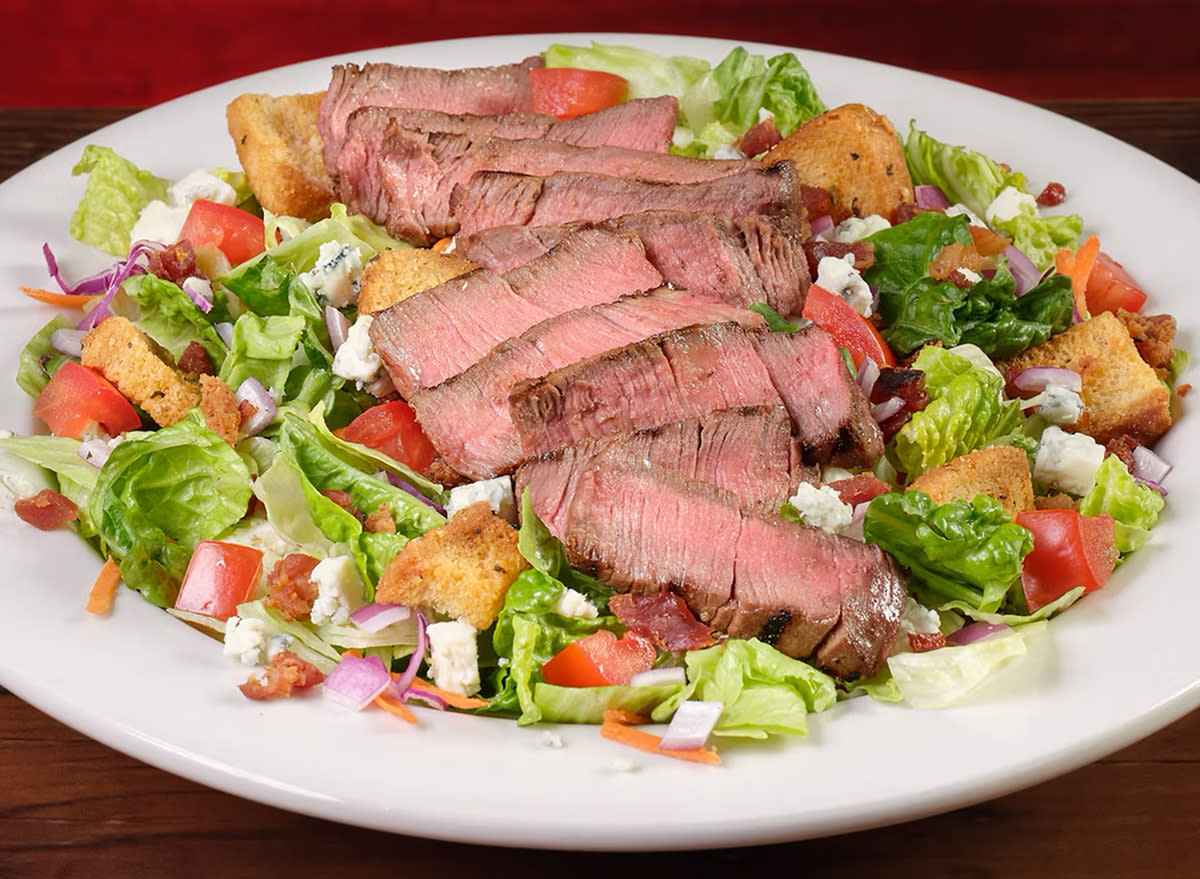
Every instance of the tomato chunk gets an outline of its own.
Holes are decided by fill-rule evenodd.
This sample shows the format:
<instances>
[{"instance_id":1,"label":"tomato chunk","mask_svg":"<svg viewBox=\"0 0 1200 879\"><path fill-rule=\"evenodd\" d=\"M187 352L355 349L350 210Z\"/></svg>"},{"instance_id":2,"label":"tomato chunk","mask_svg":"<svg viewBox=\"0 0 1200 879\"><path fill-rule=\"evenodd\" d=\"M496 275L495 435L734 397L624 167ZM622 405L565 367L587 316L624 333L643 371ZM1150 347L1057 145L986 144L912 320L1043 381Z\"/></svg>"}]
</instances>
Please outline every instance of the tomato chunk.
<instances>
[{"instance_id":1,"label":"tomato chunk","mask_svg":"<svg viewBox=\"0 0 1200 879\"><path fill-rule=\"evenodd\" d=\"M593 112L623 102L628 92L628 82L625 78L606 72L575 68L535 68L530 70L533 112L553 115L563 119Z\"/></svg>"},{"instance_id":2,"label":"tomato chunk","mask_svg":"<svg viewBox=\"0 0 1200 879\"><path fill-rule=\"evenodd\" d=\"M349 442L360 443L390 456L416 470L425 470L433 461L437 452L422 430L411 407L402 399L377 405L365 411L344 428L336 432L339 437Z\"/></svg>"},{"instance_id":3,"label":"tomato chunk","mask_svg":"<svg viewBox=\"0 0 1200 879\"><path fill-rule=\"evenodd\" d=\"M620 638L610 631L601 630L571 643L542 666L541 672L548 683L563 686L594 686L627 685L633 675L652 668L656 653L652 640L631 630Z\"/></svg>"},{"instance_id":4,"label":"tomato chunk","mask_svg":"<svg viewBox=\"0 0 1200 879\"><path fill-rule=\"evenodd\" d=\"M1134 313L1141 308L1147 297L1138 284L1120 264L1103 252L1099 252L1087 280L1085 295L1086 303L1091 314L1107 311L1115 312L1120 308Z\"/></svg>"},{"instance_id":5,"label":"tomato chunk","mask_svg":"<svg viewBox=\"0 0 1200 879\"><path fill-rule=\"evenodd\" d=\"M195 248L209 246L219 248L234 266L265 251L265 229L263 220L239 208L204 199L198 199L192 204L180 234L180 241L186 240Z\"/></svg>"},{"instance_id":6,"label":"tomato chunk","mask_svg":"<svg viewBox=\"0 0 1200 879\"><path fill-rule=\"evenodd\" d=\"M1114 541L1114 521L1109 515L1085 516L1072 509L1049 509L1020 512L1015 522L1033 533L1033 550L1023 559L1022 584L1028 607L1032 611L1057 599L1075 587L1082 585L1087 593L1100 588L1114 571L1118 555Z\"/></svg>"},{"instance_id":7,"label":"tomato chunk","mask_svg":"<svg viewBox=\"0 0 1200 879\"><path fill-rule=\"evenodd\" d=\"M896 359L890 348L874 326L840 297L814 284L809 287L802 312L803 316L829 333L837 345L848 350L856 368L860 368L867 356L880 365L896 366Z\"/></svg>"},{"instance_id":8,"label":"tomato chunk","mask_svg":"<svg viewBox=\"0 0 1200 879\"><path fill-rule=\"evenodd\" d=\"M33 407L33 414L44 421L54 435L79 439L90 426L98 424L110 435L116 435L141 426L141 419L132 404L101 374L73 361L66 361L54 374L38 396Z\"/></svg>"},{"instance_id":9,"label":"tomato chunk","mask_svg":"<svg viewBox=\"0 0 1200 879\"><path fill-rule=\"evenodd\" d=\"M237 605L249 599L256 587L263 565L263 554L261 550L244 545L214 540L200 540L197 545L184 576L175 605L175 609L191 611L225 621L236 612Z\"/></svg>"}]
</instances>

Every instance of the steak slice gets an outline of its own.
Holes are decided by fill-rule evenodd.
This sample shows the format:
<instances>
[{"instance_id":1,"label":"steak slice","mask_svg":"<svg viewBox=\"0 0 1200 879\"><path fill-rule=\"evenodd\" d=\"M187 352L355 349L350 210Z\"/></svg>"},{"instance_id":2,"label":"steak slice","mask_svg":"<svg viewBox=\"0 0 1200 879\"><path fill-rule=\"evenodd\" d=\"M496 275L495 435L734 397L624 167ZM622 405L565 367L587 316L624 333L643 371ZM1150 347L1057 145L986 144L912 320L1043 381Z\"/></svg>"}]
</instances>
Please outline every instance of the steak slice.
<instances>
[{"instance_id":1,"label":"steak slice","mask_svg":"<svg viewBox=\"0 0 1200 879\"><path fill-rule=\"evenodd\" d=\"M813 324L793 333L770 333L756 338L759 353L790 415L806 461L847 467L872 466L883 452L883 435L871 414L869 403L828 334Z\"/></svg>"},{"instance_id":2,"label":"steak slice","mask_svg":"<svg viewBox=\"0 0 1200 879\"><path fill-rule=\"evenodd\" d=\"M764 169L754 168L706 181L691 183L668 183L617 178L599 174L562 172L542 177L499 171L482 171L454 189L449 205L462 234L471 234L483 228L502 225L546 225L583 220L595 221L651 210L676 210L720 213L732 217L774 212L803 216L804 196L791 164L785 161Z\"/></svg>"},{"instance_id":3,"label":"steak slice","mask_svg":"<svg viewBox=\"0 0 1200 879\"><path fill-rule=\"evenodd\" d=\"M541 56L533 56L515 64L450 70L404 66L387 63L337 65L332 70L330 83L320 104L317 123L324 145L324 161L332 176L336 171L336 159L345 136L347 119L356 109L367 106L427 108L454 114L472 114L483 115L532 111L532 97L528 70L543 66Z\"/></svg>"},{"instance_id":4,"label":"steak slice","mask_svg":"<svg viewBox=\"0 0 1200 879\"><path fill-rule=\"evenodd\" d=\"M521 447L509 409L509 391L521 380L539 377L582 358L622 346L660 332L701 322L740 321L749 326L763 326L758 314L695 298L684 292L662 289L649 294L567 311L539 323L499 345L473 365L433 388L414 390L408 397L424 430L446 465L475 480L510 472L521 460Z\"/></svg>"},{"instance_id":5,"label":"steak slice","mask_svg":"<svg viewBox=\"0 0 1200 879\"><path fill-rule=\"evenodd\" d=\"M338 156L337 194L352 212L377 211L368 217L385 225L392 235L420 245L455 233L456 225L449 210L452 190L480 171L504 171L544 176L560 172L595 173L619 178L688 183L713 179L757 167L748 160L708 160L609 146L585 147L543 139L509 139L406 129L394 120L387 124L373 158L356 143ZM382 186L383 198L375 191Z\"/></svg>"},{"instance_id":6,"label":"steak slice","mask_svg":"<svg viewBox=\"0 0 1200 879\"><path fill-rule=\"evenodd\" d=\"M430 388L467 369L501 342L518 335L551 315L658 287L662 280L645 259L641 246L634 236L621 236L597 230L581 230L538 259L501 277L482 268L407 298L376 314L369 330L372 345L384 363L398 392L406 398L419 388Z\"/></svg>"},{"instance_id":7,"label":"steak slice","mask_svg":"<svg viewBox=\"0 0 1200 879\"><path fill-rule=\"evenodd\" d=\"M802 311L804 295L811 282L806 256L801 243L805 234L793 217L746 216L733 220L721 214L674 211L647 211L625 215L597 224L604 228L634 232L642 241L648 258L668 283L700 295L745 306L763 301L782 316L798 315ZM571 230L585 224L571 223L552 226L499 226L456 237L456 251L471 261L496 271L506 271L548 249Z\"/></svg>"}]
</instances>

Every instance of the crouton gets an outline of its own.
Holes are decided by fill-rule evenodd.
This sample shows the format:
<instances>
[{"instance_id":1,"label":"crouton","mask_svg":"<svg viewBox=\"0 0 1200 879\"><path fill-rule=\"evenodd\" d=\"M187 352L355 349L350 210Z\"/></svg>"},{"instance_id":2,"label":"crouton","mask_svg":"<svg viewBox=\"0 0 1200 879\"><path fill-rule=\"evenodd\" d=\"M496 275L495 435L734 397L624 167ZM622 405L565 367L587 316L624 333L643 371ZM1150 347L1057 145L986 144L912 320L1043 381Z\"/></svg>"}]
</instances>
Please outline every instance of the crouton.
<instances>
[{"instance_id":1,"label":"crouton","mask_svg":"<svg viewBox=\"0 0 1200 879\"><path fill-rule=\"evenodd\" d=\"M379 312L396 303L426 289L435 287L477 267L458 255L440 253L427 249L404 249L384 250L369 261L362 273L358 303L359 313L367 314Z\"/></svg>"},{"instance_id":2,"label":"crouton","mask_svg":"<svg viewBox=\"0 0 1200 879\"><path fill-rule=\"evenodd\" d=\"M175 424L201 403L200 385L174 368L172 355L126 318L114 315L106 318L84 336L82 343L82 364L100 371L126 397L141 408L160 426L165 427Z\"/></svg>"},{"instance_id":3,"label":"crouton","mask_svg":"<svg viewBox=\"0 0 1200 879\"><path fill-rule=\"evenodd\" d=\"M406 544L384 571L376 591L376 601L425 607L462 620L482 631L492 624L503 606L507 590L528 564L518 551L516 529L493 513L485 500L458 511L446 525L432 530Z\"/></svg>"},{"instance_id":4,"label":"crouton","mask_svg":"<svg viewBox=\"0 0 1200 879\"><path fill-rule=\"evenodd\" d=\"M231 445L236 444L241 426L241 416L238 402L234 393L225 382L215 376L200 374L199 379L201 396L200 405L206 427Z\"/></svg>"},{"instance_id":5,"label":"crouton","mask_svg":"<svg viewBox=\"0 0 1200 879\"><path fill-rule=\"evenodd\" d=\"M900 141L893 126L887 118L861 104L846 104L807 120L768 152L761 161L764 166L786 159L791 161L801 182L828 189L836 205L859 217L877 214L890 220L899 205L914 203L914 190Z\"/></svg>"},{"instance_id":6,"label":"crouton","mask_svg":"<svg viewBox=\"0 0 1200 879\"><path fill-rule=\"evenodd\" d=\"M1144 444L1151 444L1165 433L1172 424L1169 390L1140 355L1126 327L1112 313L1103 312L998 365L1007 377L1025 368L1037 366L1065 367L1079 372L1082 378L1083 416L1074 424L1062 425L1065 430L1084 432L1103 445L1125 434Z\"/></svg>"},{"instance_id":7,"label":"crouton","mask_svg":"<svg viewBox=\"0 0 1200 879\"><path fill-rule=\"evenodd\" d=\"M1035 509L1031 474L1026 453L1012 446L995 446L969 452L925 473L911 483L907 488L924 492L939 504L959 499L971 502L978 494L985 494L1000 502L1010 516L1015 517L1018 512Z\"/></svg>"},{"instance_id":8,"label":"crouton","mask_svg":"<svg viewBox=\"0 0 1200 879\"><path fill-rule=\"evenodd\" d=\"M323 162L323 142L317 128L317 114L323 92L275 97L262 94L243 94L229 104L226 112L228 128L249 186L262 206L273 213L300 217L314 222L328 215L330 206L335 197L332 182Z\"/></svg>"}]
</instances>

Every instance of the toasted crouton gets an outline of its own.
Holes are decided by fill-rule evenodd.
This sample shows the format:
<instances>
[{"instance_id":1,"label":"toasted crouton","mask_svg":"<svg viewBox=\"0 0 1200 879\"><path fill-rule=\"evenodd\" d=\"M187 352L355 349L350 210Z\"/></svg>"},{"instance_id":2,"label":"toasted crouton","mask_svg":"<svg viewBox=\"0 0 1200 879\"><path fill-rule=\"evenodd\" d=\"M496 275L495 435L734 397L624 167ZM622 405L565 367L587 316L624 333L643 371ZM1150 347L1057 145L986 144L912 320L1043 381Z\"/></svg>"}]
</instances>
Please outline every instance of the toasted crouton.
<instances>
[{"instance_id":1,"label":"toasted crouton","mask_svg":"<svg viewBox=\"0 0 1200 879\"><path fill-rule=\"evenodd\" d=\"M995 446L969 452L925 473L911 483L907 488L924 492L939 504L955 500L972 501L978 494L985 494L999 501L1009 515L1014 517L1019 512L1034 509L1034 496L1031 476L1026 452L1011 446Z\"/></svg>"},{"instance_id":2,"label":"toasted crouton","mask_svg":"<svg viewBox=\"0 0 1200 879\"><path fill-rule=\"evenodd\" d=\"M406 544L384 571L376 591L376 601L425 607L462 620L481 630L492 624L503 606L507 590L528 564L518 551L516 530L507 522L493 514L487 502L481 501L457 512L446 525L432 530Z\"/></svg>"},{"instance_id":3,"label":"toasted crouton","mask_svg":"<svg viewBox=\"0 0 1200 879\"><path fill-rule=\"evenodd\" d=\"M427 249L405 249L384 250L367 263L361 278L358 305L359 313L368 314L378 312L421 291L434 287L476 268L474 264L455 254L440 253Z\"/></svg>"},{"instance_id":4,"label":"toasted crouton","mask_svg":"<svg viewBox=\"0 0 1200 879\"><path fill-rule=\"evenodd\" d=\"M835 204L860 217L878 214L890 220L899 205L914 203L913 184L896 131L888 119L862 104L846 104L807 120L768 152L761 161L764 166L785 159L792 161L800 182L829 189Z\"/></svg>"},{"instance_id":5,"label":"toasted crouton","mask_svg":"<svg viewBox=\"0 0 1200 879\"><path fill-rule=\"evenodd\" d=\"M145 411L160 426L167 427L181 420L201 402L200 385L174 368L170 353L126 318L114 315L106 318L84 336L82 343L82 364L100 371L126 397Z\"/></svg>"},{"instance_id":6,"label":"toasted crouton","mask_svg":"<svg viewBox=\"0 0 1200 879\"><path fill-rule=\"evenodd\" d=\"M323 163L323 143L316 125L318 108L324 93L312 93L274 97L262 94L243 94L229 104L226 112L228 128L249 186L262 206L273 213L300 217L312 222L326 217L334 197L333 185Z\"/></svg>"},{"instance_id":7,"label":"toasted crouton","mask_svg":"<svg viewBox=\"0 0 1200 879\"><path fill-rule=\"evenodd\" d=\"M241 424L241 416L238 402L234 393L223 380L211 375L199 375L201 395L200 405L206 427L232 446L237 442Z\"/></svg>"},{"instance_id":8,"label":"toasted crouton","mask_svg":"<svg viewBox=\"0 0 1200 879\"><path fill-rule=\"evenodd\" d=\"M1165 433L1172 424L1169 390L1140 355L1126 327L1111 312L1103 312L998 365L1007 376L1022 369L1037 366L1065 367L1079 372L1082 378L1083 415L1077 423L1062 426L1067 430L1084 432L1103 445L1125 434L1144 444L1151 444Z\"/></svg>"}]
</instances>

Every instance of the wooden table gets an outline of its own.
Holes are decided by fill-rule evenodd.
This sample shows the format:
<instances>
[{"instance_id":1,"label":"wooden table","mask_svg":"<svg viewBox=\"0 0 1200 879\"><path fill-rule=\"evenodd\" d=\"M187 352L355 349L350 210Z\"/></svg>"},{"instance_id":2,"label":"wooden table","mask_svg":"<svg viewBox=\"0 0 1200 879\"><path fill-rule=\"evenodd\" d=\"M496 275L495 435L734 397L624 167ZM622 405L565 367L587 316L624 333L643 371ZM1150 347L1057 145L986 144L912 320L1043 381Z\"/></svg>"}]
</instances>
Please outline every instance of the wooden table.
<instances>
[{"instance_id":1,"label":"wooden table","mask_svg":"<svg viewBox=\"0 0 1200 879\"><path fill-rule=\"evenodd\" d=\"M351 875L359 879L380 876L620 876L632 872L672 876L779 874L910 877L1075 876L1200 877L1200 712L1195 712L1143 742L1059 779L981 805L885 829L776 846L691 853L578 855L453 844L392 836L287 813L217 792L142 764L77 734L0 688L0 879L41 876L116 877L308 876ZM1086 100L1047 102L1043 105L1107 131L1200 178L1200 99ZM117 109L0 109L0 181L47 153L131 112Z\"/></svg>"}]
</instances>

